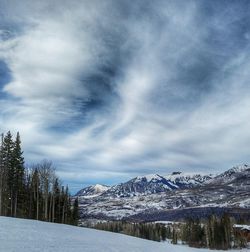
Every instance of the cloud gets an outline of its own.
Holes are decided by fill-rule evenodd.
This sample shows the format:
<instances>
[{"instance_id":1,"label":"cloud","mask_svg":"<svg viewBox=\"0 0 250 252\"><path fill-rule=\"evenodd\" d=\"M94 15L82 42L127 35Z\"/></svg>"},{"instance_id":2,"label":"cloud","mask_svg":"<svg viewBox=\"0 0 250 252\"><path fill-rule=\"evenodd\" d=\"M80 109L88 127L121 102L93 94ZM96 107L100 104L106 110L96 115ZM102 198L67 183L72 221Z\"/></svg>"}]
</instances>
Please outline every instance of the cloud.
<instances>
[{"instance_id":1,"label":"cloud","mask_svg":"<svg viewBox=\"0 0 250 252\"><path fill-rule=\"evenodd\" d=\"M64 181L76 189L82 184L98 183L113 183L124 180L134 175L157 172L163 174L178 170L194 172L205 171L218 172L238 163L249 162L248 152L249 128L249 56L249 28L250 19L247 14L248 4L238 3L231 3L225 8L224 4L192 1L134 1L132 5L122 1L70 1L44 1L40 3L26 0L26 4L22 4L18 1L3 1L0 31L0 63L1 86L0 101L0 131L21 131L27 164L46 158L52 159Z\"/></svg>"}]
</instances>

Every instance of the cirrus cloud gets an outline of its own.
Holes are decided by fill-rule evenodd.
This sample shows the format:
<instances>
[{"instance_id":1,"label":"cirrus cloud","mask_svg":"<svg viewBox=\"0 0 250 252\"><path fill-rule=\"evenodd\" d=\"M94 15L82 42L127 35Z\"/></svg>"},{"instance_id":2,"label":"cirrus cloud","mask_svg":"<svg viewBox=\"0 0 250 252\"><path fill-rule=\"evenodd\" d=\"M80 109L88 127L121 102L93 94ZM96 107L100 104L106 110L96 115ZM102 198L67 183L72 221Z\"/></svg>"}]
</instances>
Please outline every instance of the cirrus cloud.
<instances>
[{"instance_id":1,"label":"cirrus cloud","mask_svg":"<svg viewBox=\"0 0 250 252\"><path fill-rule=\"evenodd\" d=\"M166 174L176 169L195 172L204 171L218 172L238 163L249 162L248 143L250 138L249 127L250 110L249 59L250 19L248 15L249 3L245 1L231 2L225 6L225 2L185 1L135 1L131 3L124 1L46 1L40 2L25 0L25 5L14 0L1 2L0 35L0 86L0 127L1 131L20 131L22 137L26 160L29 163L45 158L52 159L64 181L75 190L83 185L96 182L103 183L115 183L139 174L156 172Z\"/></svg>"}]
</instances>

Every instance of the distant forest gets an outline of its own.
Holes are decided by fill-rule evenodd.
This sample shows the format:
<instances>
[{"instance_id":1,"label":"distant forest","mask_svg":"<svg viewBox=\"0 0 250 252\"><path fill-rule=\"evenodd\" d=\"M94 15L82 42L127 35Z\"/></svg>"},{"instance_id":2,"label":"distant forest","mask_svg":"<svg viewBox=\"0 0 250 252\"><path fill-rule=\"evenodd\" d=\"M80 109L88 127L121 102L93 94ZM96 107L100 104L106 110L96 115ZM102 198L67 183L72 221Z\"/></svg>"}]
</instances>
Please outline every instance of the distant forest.
<instances>
[{"instance_id":1,"label":"distant forest","mask_svg":"<svg viewBox=\"0 0 250 252\"><path fill-rule=\"evenodd\" d=\"M77 199L73 203L73 207L70 198L69 190L68 186L64 187L57 176L54 168L52 162L45 160L30 167L26 167L21 146L21 141L19 133L17 133L14 139L10 131L1 135L0 152L0 216L7 216L34 219L52 222L72 224L77 226L78 220L78 203Z\"/></svg>"},{"instance_id":2,"label":"distant forest","mask_svg":"<svg viewBox=\"0 0 250 252\"><path fill-rule=\"evenodd\" d=\"M183 222L169 222L168 224L149 222L144 222L135 223L123 221L115 221L99 222L93 225L89 225L89 227L114 232L121 233L146 239L157 241L165 241L166 239L170 240L172 244L182 243L192 247L225 250L233 248L246 248L249 241L248 233L243 230L235 228L233 224L236 220L225 213L223 216L219 217L212 215L206 220L192 219L193 218L188 219ZM240 223L244 223L243 219Z\"/></svg>"}]
</instances>

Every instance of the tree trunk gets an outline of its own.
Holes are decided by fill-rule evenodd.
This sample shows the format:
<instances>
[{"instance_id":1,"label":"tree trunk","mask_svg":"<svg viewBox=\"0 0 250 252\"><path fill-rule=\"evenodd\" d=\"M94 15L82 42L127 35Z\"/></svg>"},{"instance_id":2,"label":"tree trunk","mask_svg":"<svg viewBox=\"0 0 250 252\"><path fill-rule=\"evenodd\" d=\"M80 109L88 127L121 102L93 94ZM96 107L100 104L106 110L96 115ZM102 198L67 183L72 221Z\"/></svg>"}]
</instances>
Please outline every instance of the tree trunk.
<instances>
[{"instance_id":1,"label":"tree trunk","mask_svg":"<svg viewBox=\"0 0 250 252\"><path fill-rule=\"evenodd\" d=\"M49 221L52 222L52 193L51 193L49 205Z\"/></svg>"},{"instance_id":2,"label":"tree trunk","mask_svg":"<svg viewBox=\"0 0 250 252\"><path fill-rule=\"evenodd\" d=\"M53 195L52 202L52 222L54 222L55 216L55 198Z\"/></svg>"},{"instance_id":3,"label":"tree trunk","mask_svg":"<svg viewBox=\"0 0 250 252\"><path fill-rule=\"evenodd\" d=\"M45 221L48 221L48 192L46 188L45 193L45 212L44 217L45 215Z\"/></svg>"},{"instance_id":4,"label":"tree trunk","mask_svg":"<svg viewBox=\"0 0 250 252\"><path fill-rule=\"evenodd\" d=\"M36 218L38 221L39 217L39 187L37 182L37 204L36 209L37 207L36 211L37 209Z\"/></svg>"},{"instance_id":5,"label":"tree trunk","mask_svg":"<svg viewBox=\"0 0 250 252\"><path fill-rule=\"evenodd\" d=\"M10 205L11 203L10 209L11 207L10 211L10 215L13 216L13 193L11 188L10 201Z\"/></svg>"},{"instance_id":6,"label":"tree trunk","mask_svg":"<svg viewBox=\"0 0 250 252\"><path fill-rule=\"evenodd\" d=\"M17 201L18 197L16 192L15 198L14 211L14 217L17 217Z\"/></svg>"},{"instance_id":7,"label":"tree trunk","mask_svg":"<svg viewBox=\"0 0 250 252\"><path fill-rule=\"evenodd\" d=\"M65 199L63 203L62 214L62 223L66 222L65 221Z\"/></svg>"},{"instance_id":8,"label":"tree trunk","mask_svg":"<svg viewBox=\"0 0 250 252\"><path fill-rule=\"evenodd\" d=\"M32 205L33 201L32 196L32 191L30 191L29 195L30 193L29 206L29 211L28 209L29 213L29 218L32 218Z\"/></svg>"}]
</instances>

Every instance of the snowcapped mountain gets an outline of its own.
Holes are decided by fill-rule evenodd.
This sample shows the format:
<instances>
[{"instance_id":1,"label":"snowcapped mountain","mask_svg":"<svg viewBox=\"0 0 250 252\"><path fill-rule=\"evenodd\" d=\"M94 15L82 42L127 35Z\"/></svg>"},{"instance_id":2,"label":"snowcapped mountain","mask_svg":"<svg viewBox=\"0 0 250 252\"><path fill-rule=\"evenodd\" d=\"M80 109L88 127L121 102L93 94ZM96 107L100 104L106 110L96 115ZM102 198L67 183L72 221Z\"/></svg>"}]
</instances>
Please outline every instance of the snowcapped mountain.
<instances>
[{"instance_id":1,"label":"snowcapped mountain","mask_svg":"<svg viewBox=\"0 0 250 252\"><path fill-rule=\"evenodd\" d=\"M95 184L97 185L90 186L82 189L76 193L76 196L89 197L96 197L100 195L109 189L110 187L105 185Z\"/></svg>"},{"instance_id":2,"label":"snowcapped mountain","mask_svg":"<svg viewBox=\"0 0 250 252\"><path fill-rule=\"evenodd\" d=\"M82 217L86 218L117 219L128 218L139 215L142 220L150 214L157 215L156 212L177 211L195 207L204 208L216 207L233 208L250 209L250 167L246 165L235 167L215 176L211 175L189 174L175 172L170 175L164 176L156 174L142 176L138 176L124 183L113 186L93 197L79 197L80 209L80 213ZM80 191L86 193L86 188Z\"/></svg>"},{"instance_id":3,"label":"snowcapped mountain","mask_svg":"<svg viewBox=\"0 0 250 252\"><path fill-rule=\"evenodd\" d=\"M192 174L191 174L179 172L174 172L170 175L165 176L165 179L169 181L179 189L190 188L201 185L202 184L211 180L215 176L211 175Z\"/></svg>"},{"instance_id":4,"label":"snowcapped mountain","mask_svg":"<svg viewBox=\"0 0 250 252\"><path fill-rule=\"evenodd\" d=\"M151 175L142 176L138 176L124 183L119 184L112 187L104 193L105 196L118 197L132 197L138 195L144 195L163 192L166 191L177 189L177 186L172 184L172 183L164 178L164 177L157 174L149 174Z\"/></svg>"},{"instance_id":5,"label":"snowcapped mountain","mask_svg":"<svg viewBox=\"0 0 250 252\"><path fill-rule=\"evenodd\" d=\"M183 174L179 172L177 173L175 172L170 175L166 176L162 176L157 174L151 174L143 176L138 176L128 181L111 187L102 194L103 196L107 196L115 198L116 197L132 197L142 195L146 195L159 193L181 189L190 188L201 185L204 182L212 179L212 176L206 176L208 175L203 176L199 174L193 174L195 175L187 174Z\"/></svg>"},{"instance_id":6,"label":"snowcapped mountain","mask_svg":"<svg viewBox=\"0 0 250 252\"><path fill-rule=\"evenodd\" d=\"M229 184L234 183L242 179L245 180L245 177L250 175L250 166L245 164L246 165L236 166L216 176L211 180L206 182L206 183L211 184L221 184L221 183L225 184ZM250 182L250 176L249 178L249 184Z\"/></svg>"}]
</instances>

